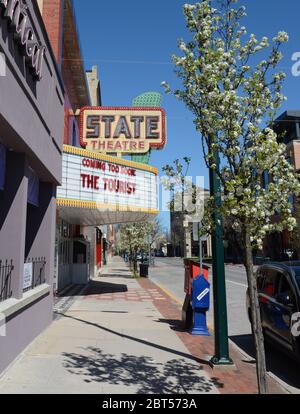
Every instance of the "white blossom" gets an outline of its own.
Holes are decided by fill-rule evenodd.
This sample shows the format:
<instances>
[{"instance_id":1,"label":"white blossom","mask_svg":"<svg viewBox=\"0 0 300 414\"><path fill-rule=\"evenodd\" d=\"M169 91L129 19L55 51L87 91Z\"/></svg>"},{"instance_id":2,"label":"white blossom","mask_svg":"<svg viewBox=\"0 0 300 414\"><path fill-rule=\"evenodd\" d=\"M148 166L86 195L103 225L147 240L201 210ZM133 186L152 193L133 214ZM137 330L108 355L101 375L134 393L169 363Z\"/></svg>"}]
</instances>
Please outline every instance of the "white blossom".
<instances>
[{"instance_id":1,"label":"white blossom","mask_svg":"<svg viewBox=\"0 0 300 414\"><path fill-rule=\"evenodd\" d=\"M288 41L289 39L289 38L288 34L284 31L280 31L279 33L278 31L277 37L276 35L273 39L274 42L278 42L283 43Z\"/></svg>"},{"instance_id":2,"label":"white blossom","mask_svg":"<svg viewBox=\"0 0 300 414\"><path fill-rule=\"evenodd\" d=\"M210 168L216 171L217 167L214 157L215 151L220 154L222 169L221 181L224 194L220 212L224 221L232 222L232 231L247 231L251 238L252 247L262 246L265 235L272 231L291 230L297 225L289 202L290 196L300 194L299 178L286 159L286 146L278 143L276 134L271 127L264 128L275 116L286 97L282 93L282 83L285 77L284 73L275 70L282 57L278 47L289 39L286 32L280 31L272 40L265 36L259 40L254 34L246 35L246 27L236 25L230 45L226 45L220 34L220 27L226 23L226 14L216 13L211 0L184 6L184 14L192 38L185 42L181 40L179 44L179 56L174 57L178 77L182 80L182 89L173 93L195 113L195 123L208 151L206 161ZM262 175L266 170L273 178L266 189L262 184ZM207 212L206 229L213 228L212 207ZM231 11L238 21L245 13L244 8L238 14L236 6ZM281 212L278 223L271 220L276 212ZM168 91L170 86L164 82L163 87ZM237 2L230 0L229 5ZM213 144L209 141L213 136Z\"/></svg>"}]
</instances>

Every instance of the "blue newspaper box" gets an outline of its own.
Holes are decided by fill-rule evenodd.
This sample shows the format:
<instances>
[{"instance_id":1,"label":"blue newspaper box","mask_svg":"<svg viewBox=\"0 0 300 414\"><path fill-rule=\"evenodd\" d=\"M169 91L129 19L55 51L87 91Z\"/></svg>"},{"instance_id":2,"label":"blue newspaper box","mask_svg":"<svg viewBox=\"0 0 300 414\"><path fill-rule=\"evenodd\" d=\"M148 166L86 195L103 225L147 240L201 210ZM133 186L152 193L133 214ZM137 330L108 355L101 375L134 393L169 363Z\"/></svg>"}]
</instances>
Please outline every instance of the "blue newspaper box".
<instances>
[{"instance_id":1,"label":"blue newspaper box","mask_svg":"<svg viewBox=\"0 0 300 414\"><path fill-rule=\"evenodd\" d=\"M207 326L206 317L206 313L209 309L210 305L210 284L203 275L199 276L193 280L192 287L192 306L194 313L192 335L210 336Z\"/></svg>"}]
</instances>

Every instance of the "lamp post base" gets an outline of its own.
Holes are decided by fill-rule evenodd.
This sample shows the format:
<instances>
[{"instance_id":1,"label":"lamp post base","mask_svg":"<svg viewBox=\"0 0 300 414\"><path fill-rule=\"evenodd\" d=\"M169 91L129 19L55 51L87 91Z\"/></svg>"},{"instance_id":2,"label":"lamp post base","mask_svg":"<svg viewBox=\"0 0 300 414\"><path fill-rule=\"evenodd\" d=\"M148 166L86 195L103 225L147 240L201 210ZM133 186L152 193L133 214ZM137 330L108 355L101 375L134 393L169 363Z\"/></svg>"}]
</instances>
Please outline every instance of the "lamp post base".
<instances>
[{"instance_id":1,"label":"lamp post base","mask_svg":"<svg viewBox=\"0 0 300 414\"><path fill-rule=\"evenodd\" d=\"M217 356L214 356L210 359L209 363L212 367L225 366L234 366L234 364L233 360L229 357L228 358L224 357L218 358Z\"/></svg>"}]
</instances>

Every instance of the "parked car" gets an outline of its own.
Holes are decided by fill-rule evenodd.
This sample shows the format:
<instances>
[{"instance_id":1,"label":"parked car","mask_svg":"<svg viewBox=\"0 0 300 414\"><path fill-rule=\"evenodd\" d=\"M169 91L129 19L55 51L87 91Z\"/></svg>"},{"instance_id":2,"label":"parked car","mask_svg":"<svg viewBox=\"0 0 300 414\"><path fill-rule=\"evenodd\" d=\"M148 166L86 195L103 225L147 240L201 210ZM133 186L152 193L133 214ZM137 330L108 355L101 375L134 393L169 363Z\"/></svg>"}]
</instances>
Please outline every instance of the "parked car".
<instances>
[{"instance_id":1,"label":"parked car","mask_svg":"<svg viewBox=\"0 0 300 414\"><path fill-rule=\"evenodd\" d=\"M137 254L137 261L141 261L142 263L148 260L148 256L149 256L148 254L144 252L141 252Z\"/></svg>"},{"instance_id":2,"label":"parked car","mask_svg":"<svg viewBox=\"0 0 300 414\"><path fill-rule=\"evenodd\" d=\"M257 271L257 278L259 301L263 332L265 340L278 346L300 362L300 333L292 331L292 325L293 319L298 315L294 315L300 312L300 262L291 262L287 263L270 263L260 266ZM247 309L250 322L251 318L249 293L247 289ZM295 318L296 323L300 323ZM296 324L293 329L295 331Z\"/></svg>"},{"instance_id":3,"label":"parked car","mask_svg":"<svg viewBox=\"0 0 300 414\"><path fill-rule=\"evenodd\" d=\"M162 252L164 251L156 251L155 253L155 257L165 257L164 253Z\"/></svg>"}]
</instances>

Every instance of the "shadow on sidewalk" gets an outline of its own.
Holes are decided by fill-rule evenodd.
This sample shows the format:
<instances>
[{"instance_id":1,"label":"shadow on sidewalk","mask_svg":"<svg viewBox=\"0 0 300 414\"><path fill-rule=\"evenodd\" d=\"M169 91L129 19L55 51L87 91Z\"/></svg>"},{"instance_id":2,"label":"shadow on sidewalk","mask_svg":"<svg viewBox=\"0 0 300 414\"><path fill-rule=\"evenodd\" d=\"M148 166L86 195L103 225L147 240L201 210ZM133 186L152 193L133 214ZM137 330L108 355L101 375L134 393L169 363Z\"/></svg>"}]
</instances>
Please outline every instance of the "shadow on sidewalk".
<instances>
[{"instance_id":1,"label":"shadow on sidewalk","mask_svg":"<svg viewBox=\"0 0 300 414\"><path fill-rule=\"evenodd\" d=\"M118 278L129 279L133 279L133 276L130 274L128 274L128 269L114 269L110 272L104 273L99 276L100 279L111 278Z\"/></svg>"},{"instance_id":2,"label":"shadow on sidewalk","mask_svg":"<svg viewBox=\"0 0 300 414\"><path fill-rule=\"evenodd\" d=\"M138 386L137 394L178 394L194 392L211 392L215 388L222 388L223 384L219 382L216 378L209 379L200 373L198 365L190 363L183 359L174 359L170 360L165 363L159 363L147 356L136 356L122 353L118 356L111 354L105 353L101 350L94 347L90 347L83 350L88 352L92 355L88 356L75 353L64 353L64 367L71 373L83 377L85 383L97 382L108 385L115 385L127 387L134 386Z\"/></svg>"},{"instance_id":3,"label":"shadow on sidewalk","mask_svg":"<svg viewBox=\"0 0 300 414\"><path fill-rule=\"evenodd\" d=\"M87 286L81 285L74 286L72 290L69 290L59 296L59 298L68 297L79 296L77 297L84 296L97 295L113 293L120 293L127 292L128 288L126 284L120 284L105 282L103 281L91 280Z\"/></svg>"},{"instance_id":4,"label":"shadow on sidewalk","mask_svg":"<svg viewBox=\"0 0 300 414\"><path fill-rule=\"evenodd\" d=\"M89 284L83 293L83 296L95 295L100 294L117 293L121 293L129 291L128 290L128 288L126 284L119 284L101 281L92 280Z\"/></svg>"},{"instance_id":5,"label":"shadow on sidewalk","mask_svg":"<svg viewBox=\"0 0 300 414\"><path fill-rule=\"evenodd\" d=\"M129 267L127 268L113 268L112 271L113 274L118 273L122 274L124 273L128 273L130 271ZM104 273L105 276L109 276L109 273L106 274ZM131 275L128 275L128 277L131 277Z\"/></svg>"},{"instance_id":6,"label":"shadow on sidewalk","mask_svg":"<svg viewBox=\"0 0 300 414\"><path fill-rule=\"evenodd\" d=\"M203 365L209 365L208 361L193 356L193 355L189 354L169 348L155 343L150 342L146 340L135 337L115 331L106 327L93 322L88 321L74 317L69 315L57 313L63 318L67 318L89 325L107 332L111 334L115 335L124 339L128 339L141 344L148 346L170 353L180 356L184 358L189 359ZM200 367L201 369L204 367Z\"/></svg>"},{"instance_id":7,"label":"shadow on sidewalk","mask_svg":"<svg viewBox=\"0 0 300 414\"><path fill-rule=\"evenodd\" d=\"M267 342L265 347L266 351L266 356L267 370L275 375L290 386L300 389L300 378L299 371L300 365L282 351L278 349L274 346L268 342ZM229 337L240 349L241 349L248 354L251 358L255 359L255 350L252 335L241 335Z\"/></svg>"},{"instance_id":8,"label":"shadow on sidewalk","mask_svg":"<svg viewBox=\"0 0 300 414\"><path fill-rule=\"evenodd\" d=\"M176 319L178 320L168 319L158 319L157 322L162 323L168 324L171 330L173 330L176 332L186 332L186 330L182 321L183 320Z\"/></svg>"}]
</instances>

